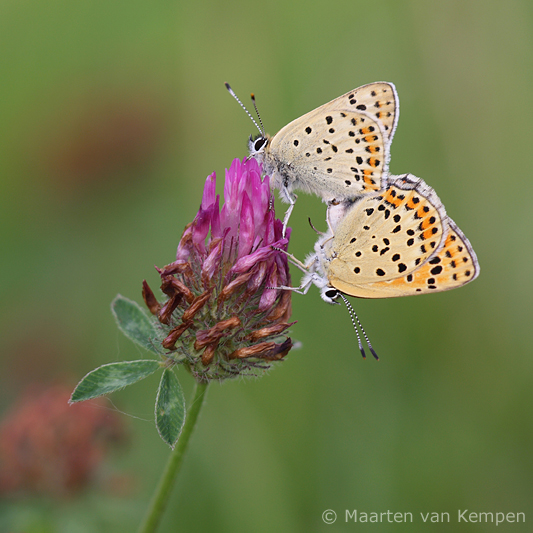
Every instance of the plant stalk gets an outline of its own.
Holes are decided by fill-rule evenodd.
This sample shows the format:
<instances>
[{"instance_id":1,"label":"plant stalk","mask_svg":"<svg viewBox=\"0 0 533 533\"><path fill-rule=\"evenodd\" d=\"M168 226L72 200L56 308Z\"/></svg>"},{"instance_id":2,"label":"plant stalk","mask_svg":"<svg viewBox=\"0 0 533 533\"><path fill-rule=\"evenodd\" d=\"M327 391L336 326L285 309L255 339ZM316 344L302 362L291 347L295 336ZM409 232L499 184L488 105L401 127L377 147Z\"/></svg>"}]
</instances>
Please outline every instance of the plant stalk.
<instances>
[{"instance_id":1,"label":"plant stalk","mask_svg":"<svg viewBox=\"0 0 533 533\"><path fill-rule=\"evenodd\" d=\"M152 499L150 505L143 521L137 533L154 533L158 526L170 496L173 485L178 474L191 436L195 426L204 400L208 382L197 383L195 388L189 410L187 411L184 425L178 441L171 453Z\"/></svg>"}]
</instances>

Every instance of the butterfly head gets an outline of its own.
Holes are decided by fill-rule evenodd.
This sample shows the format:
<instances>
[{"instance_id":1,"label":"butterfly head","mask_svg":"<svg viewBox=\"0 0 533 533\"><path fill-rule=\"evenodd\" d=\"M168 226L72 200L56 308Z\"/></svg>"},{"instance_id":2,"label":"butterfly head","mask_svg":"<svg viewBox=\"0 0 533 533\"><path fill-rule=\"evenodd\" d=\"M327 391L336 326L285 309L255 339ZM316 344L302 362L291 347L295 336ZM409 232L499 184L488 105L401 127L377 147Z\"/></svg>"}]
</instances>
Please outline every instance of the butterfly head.
<instances>
[{"instance_id":1,"label":"butterfly head","mask_svg":"<svg viewBox=\"0 0 533 533\"><path fill-rule=\"evenodd\" d=\"M254 137L250 136L248 143L248 148L250 153L250 157L254 158L260 163L262 163L264 158L264 154L270 144L271 138L268 134L260 134Z\"/></svg>"},{"instance_id":2,"label":"butterfly head","mask_svg":"<svg viewBox=\"0 0 533 533\"><path fill-rule=\"evenodd\" d=\"M340 303L336 301L340 295L339 291L328 284L328 285L321 288L321 297L326 303L334 305Z\"/></svg>"}]
</instances>

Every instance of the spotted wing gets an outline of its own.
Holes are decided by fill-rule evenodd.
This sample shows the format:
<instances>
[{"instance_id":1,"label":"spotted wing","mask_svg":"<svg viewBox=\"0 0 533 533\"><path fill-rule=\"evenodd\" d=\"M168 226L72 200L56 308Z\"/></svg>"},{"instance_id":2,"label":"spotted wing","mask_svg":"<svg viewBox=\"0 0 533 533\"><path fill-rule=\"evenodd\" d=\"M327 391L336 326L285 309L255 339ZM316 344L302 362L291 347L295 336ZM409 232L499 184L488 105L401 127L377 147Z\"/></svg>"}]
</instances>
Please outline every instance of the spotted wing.
<instances>
[{"instance_id":1,"label":"spotted wing","mask_svg":"<svg viewBox=\"0 0 533 533\"><path fill-rule=\"evenodd\" d=\"M445 291L460 287L475 279L479 273L479 264L474 251L468 240L452 220L447 217L448 233L443 248L431 259L418 268L406 275L391 280L373 283L365 286L361 297L372 298L378 298L395 297ZM337 288L344 291L341 287Z\"/></svg>"},{"instance_id":2,"label":"spotted wing","mask_svg":"<svg viewBox=\"0 0 533 533\"><path fill-rule=\"evenodd\" d=\"M338 104L336 100L293 121L272 138L265 157L270 158L276 168L282 168L289 188L299 189L316 194L326 199L341 199L354 198L362 194L380 190L386 187L389 154L385 131L381 125L364 111L334 109Z\"/></svg>"},{"instance_id":3,"label":"spotted wing","mask_svg":"<svg viewBox=\"0 0 533 533\"><path fill-rule=\"evenodd\" d=\"M341 96L329 103L331 110L354 110L360 112L362 111L368 113L373 119L378 121L383 127L385 134L385 138L390 145L395 132L399 116L399 99L394 85L389 82L375 82L360 87Z\"/></svg>"},{"instance_id":4,"label":"spotted wing","mask_svg":"<svg viewBox=\"0 0 533 533\"><path fill-rule=\"evenodd\" d=\"M402 295L383 293L372 288L375 284L386 282L407 276L433 258L443 246L448 232L444 207L434 191L421 180L410 175L395 178L384 192L360 199L347 211L334 228L334 236L329 240L324 241L322 267L331 285L345 293L353 296L377 298Z\"/></svg>"}]
</instances>

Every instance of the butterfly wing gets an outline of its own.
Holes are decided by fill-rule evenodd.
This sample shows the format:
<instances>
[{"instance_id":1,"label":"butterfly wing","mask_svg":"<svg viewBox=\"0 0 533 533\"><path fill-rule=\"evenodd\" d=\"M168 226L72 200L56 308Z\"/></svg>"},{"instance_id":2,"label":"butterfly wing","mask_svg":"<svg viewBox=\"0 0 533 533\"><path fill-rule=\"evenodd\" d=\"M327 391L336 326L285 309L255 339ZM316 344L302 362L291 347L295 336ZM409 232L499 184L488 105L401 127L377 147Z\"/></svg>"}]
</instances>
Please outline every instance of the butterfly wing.
<instances>
[{"instance_id":1,"label":"butterfly wing","mask_svg":"<svg viewBox=\"0 0 533 533\"><path fill-rule=\"evenodd\" d=\"M330 110L327 104L289 123L272 139L264 154L265 172L279 173L278 179L274 176L275 184L284 185L289 191L295 189L316 194L325 199L339 199L354 198L365 193L381 190L386 186L387 169L389 156L388 147L383 127L365 112Z\"/></svg>"},{"instance_id":2,"label":"butterfly wing","mask_svg":"<svg viewBox=\"0 0 533 533\"><path fill-rule=\"evenodd\" d=\"M327 200L354 198L366 193L384 189L387 184L387 173L389 158L389 147L396 128L399 112L398 98L394 86L386 82L376 82L349 92L291 122L270 139L259 157L264 164L264 171L273 177L273 185L283 191L285 197L290 197L290 191L297 189L316 194Z\"/></svg>"},{"instance_id":3,"label":"butterfly wing","mask_svg":"<svg viewBox=\"0 0 533 533\"><path fill-rule=\"evenodd\" d=\"M479 273L479 264L474 251L468 240L457 226L451 219L447 218L448 233L443 248L431 259L407 275L384 281L367 284L357 296L368 298L381 298L396 297L445 291L460 287L475 279ZM347 285L340 280L338 284L334 282L334 286L343 292L350 294L351 287Z\"/></svg>"},{"instance_id":4,"label":"butterfly wing","mask_svg":"<svg viewBox=\"0 0 533 533\"><path fill-rule=\"evenodd\" d=\"M360 87L330 102L331 109L335 110L354 109L360 112L362 111L367 113L381 124L385 133L385 138L390 145L395 132L399 117L399 100L394 84L387 82L375 82Z\"/></svg>"},{"instance_id":5,"label":"butterfly wing","mask_svg":"<svg viewBox=\"0 0 533 533\"><path fill-rule=\"evenodd\" d=\"M353 296L375 298L403 295L382 293L372 287L377 284L406 277L438 254L443 246L448 233L447 217L443 206L435 192L421 180L409 175L395 177L387 189L380 193L365 197L354 203L333 229L334 235L331 239L323 241L321 265L331 285L343 292Z\"/></svg>"}]
</instances>

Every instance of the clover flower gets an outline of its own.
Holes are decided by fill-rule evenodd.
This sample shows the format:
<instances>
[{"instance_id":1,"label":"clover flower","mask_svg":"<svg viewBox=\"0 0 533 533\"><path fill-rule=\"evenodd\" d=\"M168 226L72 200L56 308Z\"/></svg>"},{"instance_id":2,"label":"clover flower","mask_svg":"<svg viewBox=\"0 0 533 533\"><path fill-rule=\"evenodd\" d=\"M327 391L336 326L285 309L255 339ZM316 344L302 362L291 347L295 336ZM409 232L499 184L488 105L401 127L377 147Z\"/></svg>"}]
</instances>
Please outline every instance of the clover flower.
<instances>
[{"instance_id":1,"label":"clover flower","mask_svg":"<svg viewBox=\"0 0 533 533\"><path fill-rule=\"evenodd\" d=\"M224 206L219 209L219 196L215 194L216 178L214 173L207 177L200 208L192 223L186 226L178 246L176 260L158 271L161 277L161 289L168 299L159 303L147 283L143 281L143 297L149 309L159 319L162 343L170 364L183 363L199 381L220 380L241 375L255 375L270 367L272 362L283 359L292 347L291 339L282 334L292 324L288 322L291 312L291 292L275 288L290 285L290 279L287 255L279 250L286 250L290 234L290 227L285 239L282 235L282 222L275 217L268 176L262 180L259 164L254 160L235 159L226 174L224 189Z\"/></svg>"}]
</instances>

